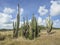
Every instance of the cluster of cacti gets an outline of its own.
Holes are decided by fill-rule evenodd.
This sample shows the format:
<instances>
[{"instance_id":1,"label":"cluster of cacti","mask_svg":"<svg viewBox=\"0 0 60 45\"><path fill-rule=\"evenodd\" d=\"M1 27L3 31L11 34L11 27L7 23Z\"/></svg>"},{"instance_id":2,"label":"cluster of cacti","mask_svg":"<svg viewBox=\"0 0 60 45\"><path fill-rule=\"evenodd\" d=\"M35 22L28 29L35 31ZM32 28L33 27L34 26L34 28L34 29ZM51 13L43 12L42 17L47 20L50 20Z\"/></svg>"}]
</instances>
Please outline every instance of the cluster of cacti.
<instances>
[{"instance_id":1,"label":"cluster of cacti","mask_svg":"<svg viewBox=\"0 0 60 45\"><path fill-rule=\"evenodd\" d=\"M26 22L24 17L23 19L24 21L23 30L22 33L23 31L23 36L27 38L29 37L29 29L28 18L26 16Z\"/></svg>"},{"instance_id":2,"label":"cluster of cacti","mask_svg":"<svg viewBox=\"0 0 60 45\"><path fill-rule=\"evenodd\" d=\"M21 35L25 37L25 38L34 39L34 38L39 36L40 30L41 29L38 27L36 18L33 13L32 19L30 23L28 21L28 17L26 17L26 21L24 17L23 18L24 23L22 27L22 30L20 30ZM20 20L20 16L19 12L20 14L19 8L19 4L18 6L18 12L16 22L13 22L13 31L14 29L13 33L13 37L18 37L19 25ZM48 33L51 32L53 23L50 19L50 14L48 18L46 21L47 27L49 30L47 30Z\"/></svg>"},{"instance_id":3,"label":"cluster of cacti","mask_svg":"<svg viewBox=\"0 0 60 45\"><path fill-rule=\"evenodd\" d=\"M46 20L46 24L47 28L48 28L47 33L50 33L52 29L53 23L51 19L49 18L51 18L50 15L49 16Z\"/></svg>"},{"instance_id":4,"label":"cluster of cacti","mask_svg":"<svg viewBox=\"0 0 60 45\"><path fill-rule=\"evenodd\" d=\"M36 37L38 37L40 32L40 28L38 27L36 17L35 17L33 13L32 19L29 25L28 18L27 16L25 21L25 18L23 18L24 23L22 27L22 30L20 30L20 34L26 38L33 39ZM18 7L18 12L16 22L13 22L13 37L18 37L19 25L20 20L20 16L19 12L20 14L19 8L19 4ZM49 30L47 30L48 33L51 32L53 23L50 19L50 14L48 18L46 21L47 27Z\"/></svg>"},{"instance_id":5,"label":"cluster of cacti","mask_svg":"<svg viewBox=\"0 0 60 45\"><path fill-rule=\"evenodd\" d=\"M27 18L25 23L25 18L23 18L24 20L23 31L23 35L25 38L34 39L36 37L38 37L38 32L39 34L38 30L37 21L35 17L34 16L33 14L32 20L29 25L28 20L27 16L26 18Z\"/></svg>"},{"instance_id":6,"label":"cluster of cacti","mask_svg":"<svg viewBox=\"0 0 60 45\"><path fill-rule=\"evenodd\" d=\"M13 33L13 37L16 37L17 39L18 35L19 27L20 20L20 16L19 12L20 14L19 7L19 3L18 6L18 11L17 18L16 22L13 22L13 31L14 29Z\"/></svg>"}]
</instances>

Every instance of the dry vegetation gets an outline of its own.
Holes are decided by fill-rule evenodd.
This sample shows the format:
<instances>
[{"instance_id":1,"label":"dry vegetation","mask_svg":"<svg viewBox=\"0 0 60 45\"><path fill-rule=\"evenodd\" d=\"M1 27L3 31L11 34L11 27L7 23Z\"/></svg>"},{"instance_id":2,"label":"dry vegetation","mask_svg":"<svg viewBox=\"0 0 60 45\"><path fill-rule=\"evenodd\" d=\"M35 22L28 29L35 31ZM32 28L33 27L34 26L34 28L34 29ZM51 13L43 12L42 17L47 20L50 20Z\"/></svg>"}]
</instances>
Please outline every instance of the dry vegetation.
<instances>
[{"instance_id":1,"label":"dry vegetation","mask_svg":"<svg viewBox=\"0 0 60 45\"><path fill-rule=\"evenodd\" d=\"M0 45L60 45L60 30L54 30L50 33L52 34L48 34L47 35L46 30L43 30L42 32L41 30L40 37L36 38L37 39L31 40L27 39L27 40L24 38L20 37L16 39L14 39L12 38L12 34L13 32L12 31L8 31L0 32L0 35L4 36L5 34L6 39L1 41L0 39Z\"/></svg>"}]
</instances>

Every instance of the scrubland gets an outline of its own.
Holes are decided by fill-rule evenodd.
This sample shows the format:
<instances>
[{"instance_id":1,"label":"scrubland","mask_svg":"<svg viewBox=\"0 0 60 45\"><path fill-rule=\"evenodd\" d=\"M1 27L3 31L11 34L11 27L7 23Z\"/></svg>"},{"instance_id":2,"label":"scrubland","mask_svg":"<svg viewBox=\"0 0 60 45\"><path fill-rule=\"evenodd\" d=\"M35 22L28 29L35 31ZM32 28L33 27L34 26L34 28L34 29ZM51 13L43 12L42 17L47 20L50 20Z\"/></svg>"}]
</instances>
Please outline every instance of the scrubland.
<instances>
[{"instance_id":1,"label":"scrubland","mask_svg":"<svg viewBox=\"0 0 60 45\"><path fill-rule=\"evenodd\" d=\"M13 39L13 31L0 31L0 37L3 36L5 36L5 39L4 40L0 40L0 45L60 45L60 29L58 30L57 28L56 30L52 30L51 34L47 34L46 30L41 30L40 35L40 37L36 38L33 40L26 39L23 37L18 37L17 39Z\"/></svg>"}]
</instances>

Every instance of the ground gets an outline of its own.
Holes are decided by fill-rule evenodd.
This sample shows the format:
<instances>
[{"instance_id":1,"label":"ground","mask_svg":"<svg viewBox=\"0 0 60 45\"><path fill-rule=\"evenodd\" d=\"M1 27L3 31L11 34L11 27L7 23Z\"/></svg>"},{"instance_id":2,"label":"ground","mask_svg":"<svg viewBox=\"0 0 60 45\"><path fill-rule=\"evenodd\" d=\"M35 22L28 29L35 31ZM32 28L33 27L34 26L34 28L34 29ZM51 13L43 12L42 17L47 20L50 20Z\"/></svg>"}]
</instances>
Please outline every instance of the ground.
<instances>
[{"instance_id":1,"label":"ground","mask_svg":"<svg viewBox=\"0 0 60 45\"><path fill-rule=\"evenodd\" d=\"M40 34L40 37L36 38L37 39L31 40L27 39L27 40L24 38L20 37L16 39L12 39L11 37L13 36L11 36L13 32L11 31L7 31L3 32L5 31L1 32L0 31L1 34L7 36L5 40L0 41L0 45L60 45L60 30L54 30L50 33L52 34L47 34L46 30L42 30Z\"/></svg>"}]
</instances>

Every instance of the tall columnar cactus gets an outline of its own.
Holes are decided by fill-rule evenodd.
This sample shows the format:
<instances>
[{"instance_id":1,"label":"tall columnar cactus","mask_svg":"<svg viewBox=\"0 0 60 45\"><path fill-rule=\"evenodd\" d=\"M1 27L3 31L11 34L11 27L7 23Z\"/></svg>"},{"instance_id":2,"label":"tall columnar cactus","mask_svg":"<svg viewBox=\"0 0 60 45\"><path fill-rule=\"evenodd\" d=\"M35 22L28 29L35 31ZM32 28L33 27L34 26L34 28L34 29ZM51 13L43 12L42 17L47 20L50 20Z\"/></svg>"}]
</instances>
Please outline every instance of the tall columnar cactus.
<instances>
[{"instance_id":1,"label":"tall columnar cactus","mask_svg":"<svg viewBox=\"0 0 60 45\"><path fill-rule=\"evenodd\" d=\"M16 22L13 22L13 37L15 37L16 29Z\"/></svg>"},{"instance_id":2,"label":"tall columnar cactus","mask_svg":"<svg viewBox=\"0 0 60 45\"><path fill-rule=\"evenodd\" d=\"M15 34L15 25L13 21L13 38Z\"/></svg>"},{"instance_id":3,"label":"tall columnar cactus","mask_svg":"<svg viewBox=\"0 0 60 45\"><path fill-rule=\"evenodd\" d=\"M23 17L23 22L24 22L23 26L25 26L25 17Z\"/></svg>"},{"instance_id":4,"label":"tall columnar cactus","mask_svg":"<svg viewBox=\"0 0 60 45\"><path fill-rule=\"evenodd\" d=\"M35 37L39 37L38 36L39 31L38 33L38 27L37 22L36 20L36 28L35 33Z\"/></svg>"},{"instance_id":5,"label":"tall columnar cactus","mask_svg":"<svg viewBox=\"0 0 60 45\"><path fill-rule=\"evenodd\" d=\"M47 28L48 28L47 33L50 33L52 29L53 23L51 19L49 18L51 18L50 15L49 16L46 20L46 24Z\"/></svg>"},{"instance_id":6,"label":"tall columnar cactus","mask_svg":"<svg viewBox=\"0 0 60 45\"><path fill-rule=\"evenodd\" d=\"M33 13L32 21L31 22L32 34L32 38L39 36L38 35L38 30L37 25L37 21Z\"/></svg>"},{"instance_id":7,"label":"tall columnar cactus","mask_svg":"<svg viewBox=\"0 0 60 45\"><path fill-rule=\"evenodd\" d=\"M15 32L14 30L15 34L14 32L16 39L18 36L19 27L20 19L20 15L19 4L18 5L18 10L17 19L15 23L15 25L13 21L13 25Z\"/></svg>"},{"instance_id":8,"label":"tall columnar cactus","mask_svg":"<svg viewBox=\"0 0 60 45\"><path fill-rule=\"evenodd\" d=\"M26 38L30 37L29 36L29 26L28 17L26 15Z\"/></svg>"}]
</instances>

